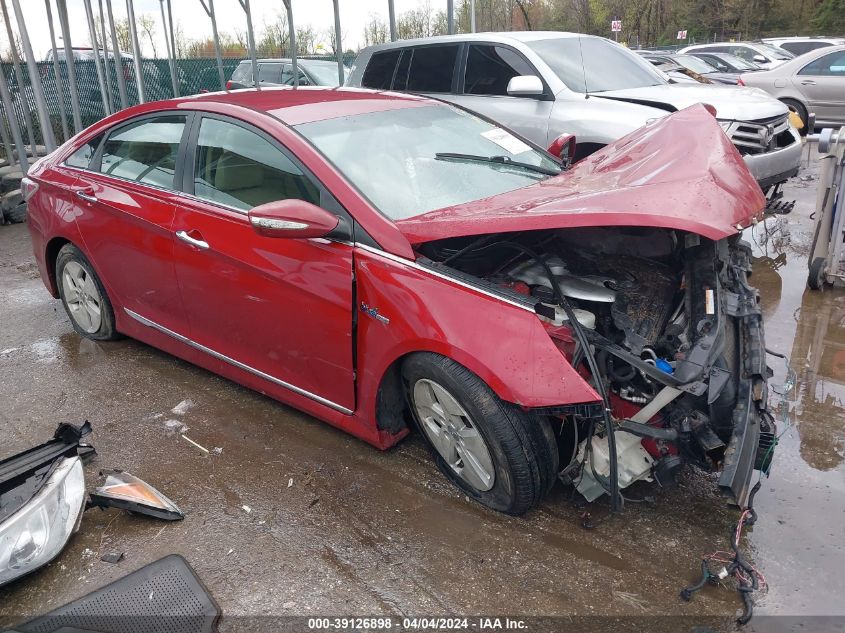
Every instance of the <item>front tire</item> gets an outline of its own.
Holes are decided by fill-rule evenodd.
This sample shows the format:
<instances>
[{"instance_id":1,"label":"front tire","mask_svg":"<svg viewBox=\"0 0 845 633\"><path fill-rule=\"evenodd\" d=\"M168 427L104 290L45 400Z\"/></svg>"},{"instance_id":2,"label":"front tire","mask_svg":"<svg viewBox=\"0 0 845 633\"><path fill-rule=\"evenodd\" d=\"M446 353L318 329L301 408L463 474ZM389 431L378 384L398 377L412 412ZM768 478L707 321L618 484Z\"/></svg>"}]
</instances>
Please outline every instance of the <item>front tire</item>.
<instances>
[{"instance_id":1,"label":"front tire","mask_svg":"<svg viewBox=\"0 0 845 633\"><path fill-rule=\"evenodd\" d=\"M513 404L503 401L476 375L452 360L438 354L420 353L407 358L403 366L403 377L406 384L409 403L418 427L429 445L438 467L448 478L471 497L490 508L513 515L523 514L536 504L555 482L559 468L559 456L555 436L547 420L530 414Z\"/></svg>"},{"instance_id":2,"label":"front tire","mask_svg":"<svg viewBox=\"0 0 845 633\"><path fill-rule=\"evenodd\" d=\"M89 261L78 248L71 244L67 244L59 250L55 268L56 280L61 300L76 332L86 338L99 341L115 340L119 338L115 326L115 318L112 305L102 284Z\"/></svg>"}]
</instances>

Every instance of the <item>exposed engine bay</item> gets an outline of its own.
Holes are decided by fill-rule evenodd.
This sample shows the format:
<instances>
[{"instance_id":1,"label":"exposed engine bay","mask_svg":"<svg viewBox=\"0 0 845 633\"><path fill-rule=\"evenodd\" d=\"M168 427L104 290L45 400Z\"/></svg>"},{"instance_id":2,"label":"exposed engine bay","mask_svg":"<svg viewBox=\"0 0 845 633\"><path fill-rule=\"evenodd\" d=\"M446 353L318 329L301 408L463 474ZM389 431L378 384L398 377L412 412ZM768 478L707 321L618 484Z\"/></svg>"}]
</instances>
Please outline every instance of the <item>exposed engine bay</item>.
<instances>
[{"instance_id":1,"label":"exposed engine bay","mask_svg":"<svg viewBox=\"0 0 845 633\"><path fill-rule=\"evenodd\" d=\"M719 485L731 502L746 507L753 469L768 471L775 437L775 421L766 408L768 370L757 291L747 284L751 250L738 236L715 242L691 233L648 227L592 227L447 239L420 246L425 264L532 306L557 347L601 397L599 402L585 402L537 412L558 420L563 480L571 481L589 502L614 489L614 470L619 490L638 480L653 480L668 486L685 462L710 471L721 471Z\"/></svg>"}]
</instances>

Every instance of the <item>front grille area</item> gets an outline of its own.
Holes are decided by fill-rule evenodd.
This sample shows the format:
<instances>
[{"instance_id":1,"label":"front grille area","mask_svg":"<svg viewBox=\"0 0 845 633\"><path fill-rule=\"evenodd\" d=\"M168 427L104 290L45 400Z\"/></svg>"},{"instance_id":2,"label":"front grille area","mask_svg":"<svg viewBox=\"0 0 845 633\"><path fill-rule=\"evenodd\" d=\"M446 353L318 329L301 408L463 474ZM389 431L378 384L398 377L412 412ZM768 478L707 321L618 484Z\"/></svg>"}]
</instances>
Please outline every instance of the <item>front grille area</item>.
<instances>
[{"instance_id":1,"label":"front grille area","mask_svg":"<svg viewBox=\"0 0 845 633\"><path fill-rule=\"evenodd\" d=\"M788 114L756 121L730 121L725 132L742 155L753 155L766 153L787 147L796 141L789 130Z\"/></svg>"}]
</instances>

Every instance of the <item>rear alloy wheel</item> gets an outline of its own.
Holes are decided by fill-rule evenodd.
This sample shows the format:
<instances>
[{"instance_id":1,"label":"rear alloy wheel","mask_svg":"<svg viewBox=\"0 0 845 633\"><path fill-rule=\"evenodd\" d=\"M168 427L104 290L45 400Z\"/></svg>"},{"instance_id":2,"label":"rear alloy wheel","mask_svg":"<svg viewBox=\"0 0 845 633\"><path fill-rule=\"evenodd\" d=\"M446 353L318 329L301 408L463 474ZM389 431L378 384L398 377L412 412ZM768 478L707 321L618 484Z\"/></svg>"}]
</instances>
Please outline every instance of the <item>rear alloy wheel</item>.
<instances>
[{"instance_id":1,"label":"rear alloy wheel","mask_svg":"<svg viewBox=\"0 0 845 633\"><path fill-rule=\"evenodd\" d=\"M75 330L84 337L95 340L112 340L118 338L115 328L115 320L111 304L101 283L87 259L74 245L66 244L59 252L56 263L56 279L62 302Z\"/></svg>"},{"instance_id":2,"label":"rear alloy wheel","mask_svg":"<svg viewBox=\"0 0 845 633\"><path fill-rule=\"evenodd\" d=\"M557 443L548 421L500 399L480 378L459 364L443 356L430 353L419 353L408 357L403 366L403 375L412 412L419 428L429 444L438 467L449 479L477 501L493 509L515 515L522 514L532 507L553 484L556 479L559 466Z\"/></svg>"}]
</instances>

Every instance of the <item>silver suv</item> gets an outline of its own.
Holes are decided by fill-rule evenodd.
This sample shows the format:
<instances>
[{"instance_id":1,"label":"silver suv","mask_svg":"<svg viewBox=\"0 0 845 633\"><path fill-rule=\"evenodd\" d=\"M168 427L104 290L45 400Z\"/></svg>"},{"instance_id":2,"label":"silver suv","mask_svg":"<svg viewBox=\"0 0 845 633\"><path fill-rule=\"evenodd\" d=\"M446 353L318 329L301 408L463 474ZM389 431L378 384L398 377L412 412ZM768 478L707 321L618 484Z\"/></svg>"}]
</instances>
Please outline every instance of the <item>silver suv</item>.
<instances>
[{"instance_id":1,"label":"silver suv","mask_svg":"<svg viewBox=\"0 0 845 633\"><path fill-rule=\"evenodd\" d=\"M376 89L406 91L434 96L478 112L510 128L544 148L562 133L575 133L578 144L576 158L581 158L652 120L696 103L706 103L716 108L718 120L765 191L797 173L801 154L800 136L789 122L787 107L761 91L739 87L698 84L670 84L662 73L631 51L604 38L560 32L516 32L467 34L392 42L362 49L346 85Z\"/></svg>"}]
</instances>

